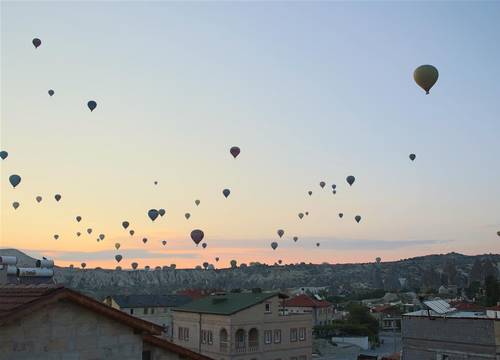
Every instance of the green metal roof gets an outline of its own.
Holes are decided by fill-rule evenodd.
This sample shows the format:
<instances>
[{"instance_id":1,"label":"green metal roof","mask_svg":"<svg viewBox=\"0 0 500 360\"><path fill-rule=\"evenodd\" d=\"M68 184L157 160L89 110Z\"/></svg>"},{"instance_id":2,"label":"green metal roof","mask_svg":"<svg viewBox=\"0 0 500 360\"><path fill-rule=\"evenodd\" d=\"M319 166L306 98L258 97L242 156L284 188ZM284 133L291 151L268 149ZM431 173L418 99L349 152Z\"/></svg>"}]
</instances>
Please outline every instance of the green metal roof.
<instances>
[{"instance_id":1,"label":"green metal roof","mask_svg":"<svg viewBox=\"0 0 500 360\"><path fill-rule=\"evenodd\" d=\"M196 300L174 309L173 311L202 313L226 315L233 314L260 303L275 296L279 296L280 298L284 298L287 296L277 292L264 292L260 293L229 293L212 295Z\"/></svg>"}]
</instances>

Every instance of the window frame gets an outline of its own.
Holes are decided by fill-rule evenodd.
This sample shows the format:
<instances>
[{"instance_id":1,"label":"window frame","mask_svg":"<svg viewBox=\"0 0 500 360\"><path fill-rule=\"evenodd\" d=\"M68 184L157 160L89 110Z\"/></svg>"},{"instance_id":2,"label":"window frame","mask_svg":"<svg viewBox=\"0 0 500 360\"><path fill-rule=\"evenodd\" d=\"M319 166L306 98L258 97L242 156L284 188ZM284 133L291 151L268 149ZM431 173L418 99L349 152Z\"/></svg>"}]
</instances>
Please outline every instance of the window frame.
<instances>
[{"instance_id":1,"label":"window frame","mask_svg":"<svg viewBox=\"0 0 500 360\"><path fill-rule=\"evenodd\" d=\"M306 339L306 328L304 327L300 327L302 328L298 328L298 337L299 341L305 341Z\"/></svg>"},{"instance_id":2,"label":"window frame","mask_svg":"<svg viewBox=\"0 0 500 360\"><path fill-rule=\"evenodd\" d=\"M272 344L273 342L273 330L264 330L264 343L267 344Z\"/></svg>"},{"instance_id":3,"label":"window frame","mask_svg":"<svg viewBox=\"0 0 500 360\"><path fill-rule=\"evenodd\" d=\"M281 329L275 329L273 333L274 343L277 344L281 343Z\"/></svg>"},{"instance_id":4,"label":"window frame","mask_svg":"<svg viewBox=\"0 0 500 360\"><path fill-rule=\"evenodd\" d=\"M290 331L290 342L298 342L298 328L291 328ZM295 360L297 360L296 358Z\"/></svg>"}]
</instances>

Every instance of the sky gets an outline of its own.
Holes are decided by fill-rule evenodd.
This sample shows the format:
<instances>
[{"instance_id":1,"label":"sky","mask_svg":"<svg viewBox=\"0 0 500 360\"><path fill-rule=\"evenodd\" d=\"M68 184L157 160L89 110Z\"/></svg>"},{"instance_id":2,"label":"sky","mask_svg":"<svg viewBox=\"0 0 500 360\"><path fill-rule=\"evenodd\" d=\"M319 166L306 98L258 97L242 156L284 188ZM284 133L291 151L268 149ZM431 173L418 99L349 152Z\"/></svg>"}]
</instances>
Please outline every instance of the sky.
<instances>
[{"instance_id":1,"label":"sky","mask_svg":"<svg viewBox=\"0 0 500 360\"><path fill-rule=\"evenodd\" d=\"M1 101L0 148L9 152L9 157L0 162L1 210L0 248L17 248L33 256L49 256L62 266L86 262L87 266L116 267L115 254L123 255L122 268L137 260L139 267L175 264L179 267L192 267L220 256L218 267L227 267L231 258L239 261L329 263L371 262L378 256L387 261L434 253L480 254L500 251L500 168L498 136L500 132L500 49L498 45L500 2L41 2L1 2ZM413 70L424 63L438 67L440 78L429 96L413 82ZM192 229L203 229L207 248L195 247L189 236ZM153 222L146 216L150 208L164 208L167 214ZM19 174L23 181L14 190L7 180L11 174ZM120 225L126 219L135 233L132 237ZM242 149L235 160L228 151L234 145ZM93 113L85 106L90 99L98 103ZM350 174L357 178L352 188L344 180ZM37 36L43 44L36 50L30 41ZM225 187L232 191L227 200L221 193ZM269 245L272 241L280 243L274 252ZM21 204L17 211L11 206L15 200ZM416 153L416 161L409 161L409 153ZM56 193L63 195L59 203L53 199ZM332 195L331 184L337 184L337 193ZM296 214L308 211L301 221ZM276 230L286 231L280 240ZM353 218L362 215L359 225ZM102 232L104 241L95 241Z\"/></svg>"}]
</instances>

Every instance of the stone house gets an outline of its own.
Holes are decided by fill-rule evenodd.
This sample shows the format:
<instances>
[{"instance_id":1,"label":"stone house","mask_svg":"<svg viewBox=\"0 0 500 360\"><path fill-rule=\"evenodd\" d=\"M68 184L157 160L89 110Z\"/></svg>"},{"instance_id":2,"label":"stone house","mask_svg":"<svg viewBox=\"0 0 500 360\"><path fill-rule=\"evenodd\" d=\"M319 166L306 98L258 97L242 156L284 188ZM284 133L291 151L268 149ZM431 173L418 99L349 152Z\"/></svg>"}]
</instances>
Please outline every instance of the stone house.
<instances>
[{"instance_id":1,"label":"stone house","mask_svg":"<svg viewBox=\"0 0 500 360\"><path fill-rule=\"evenodd\" d=\"M250 293L218 293L192 302L178 308L173 309L174 342L199 353L221 360L237 359L243 360L311 360L312 354L312 321L311 314L285 314L283 301L287 296L276 292L268 293L255 291Z\"/></svg>"},{"instance_id":2,"label":"stone house","mask_svg":"<svg viewBox=\"0 0 500 360\"><path fill-rule=\"evenodd\" d=\"M319 326L332 324L335 312L333 304L325 300L313 298L305 294L301 294L285 301L285 311L289 314L311 314L312 318L313 326Z\"/></svg>"},{"instance_id":3,"label":"stone house","mask_svg":"<svg viewBox=\"0 0 500 360\"><path fill-rule=\"evenodd\" d=\"M45 285L10 285L0 286L0 360L105 360L178 360L182 359L203 360L210 360L210 358L158 337L164 331L161 326L132 316L79 293L61 286Z\"/></svg>"}]
</instances>

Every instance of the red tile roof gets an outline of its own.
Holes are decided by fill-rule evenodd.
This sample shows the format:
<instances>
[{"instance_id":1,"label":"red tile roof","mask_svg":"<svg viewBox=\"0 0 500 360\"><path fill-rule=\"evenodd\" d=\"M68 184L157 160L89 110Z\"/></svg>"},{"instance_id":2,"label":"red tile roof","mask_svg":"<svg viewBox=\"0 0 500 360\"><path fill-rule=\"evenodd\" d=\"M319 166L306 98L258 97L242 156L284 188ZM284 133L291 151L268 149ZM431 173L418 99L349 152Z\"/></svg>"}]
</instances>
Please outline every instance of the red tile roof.
<instances>
[{"instance_id":1,"label":"red tile roof","mask_svg":"<svg viewBox=\"0 0 500 360\"><path fill-rule=\"evenodd\" d=\"M323 300L319 300L312 298L309 296L305 294L301 294L294 297L290 299L285 301L285 306L288 307L304 307L323 308L328 307L332 305L330 302Z\"/></svg>"},{"instance_id":2,"label":"red tile roof","mask_svg":"<svg viewBox=\"0 0 500 360\"><path fill-rule=\"evenodd\" d=\"M461 301L451 301L449 306L453 307L459 311L484 311L484 307L474 303L472 303Z\"/></svg>"}]
</instances>

